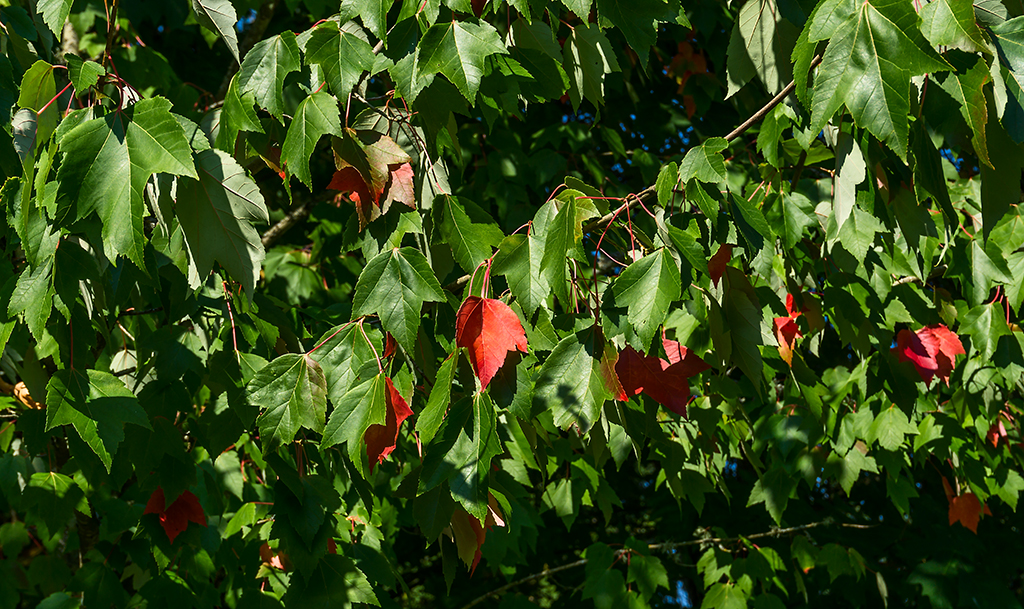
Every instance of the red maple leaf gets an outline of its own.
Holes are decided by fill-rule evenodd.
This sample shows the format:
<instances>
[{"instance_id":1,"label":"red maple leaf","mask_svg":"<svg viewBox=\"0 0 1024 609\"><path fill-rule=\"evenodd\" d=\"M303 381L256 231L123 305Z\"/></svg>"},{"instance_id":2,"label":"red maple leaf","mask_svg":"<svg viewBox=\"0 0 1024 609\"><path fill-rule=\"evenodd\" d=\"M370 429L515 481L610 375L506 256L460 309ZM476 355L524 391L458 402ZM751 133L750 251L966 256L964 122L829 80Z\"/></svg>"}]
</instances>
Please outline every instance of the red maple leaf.
<instances>
[{"instance_id":1,"label":"red maple leaf","mask_svg":"<svg viewBox=\"0 0 1024 609\"><path fill-rule=\"evenodd\" d=\"M670 360L676 359L675 363L653 356L645 356L628 345L620 354L615 369L624 393L628 396L632 396L644 393L673 412L685 417L687 412L686 406L690 399L690 391L688 378L709 369L709 365L675 341L662 340Z\"/></svg>"},{"instance_id":2,"label":"red maple leaf","mask_svg":"<svg viewBox=\"0 0 1024 609\"><path fill-rule=\"evenodd\" d=\"M944 475L942 481L949 504L948 520L951 526L956 522L960 522L962 526L977 534L977 528L982 512L991 516L991 511L978 498L972 491L961 495L956 495Z\"/></svg>"},{"instance_id":3,"label":"red maple leaf","mask_svg":"<svg viewBox=\"0 0 1024 609\"><path fill-rule=\"evenodd\" d=\"M708 272L713 284L717 287L720 280L731 257L732 250L734 246L731 244L722 244L717 251L708 262Z\"/></svg>"},{"instance_id":4,"label":"red maple leaf","mask_svg":"<svg viewBox=\"0 0 1024 609\"><path fill-rule=\"evenodd\" d=\"M779 352L781 357L790 365L792 365L793 347L796 339L803 336L797 324L796 320L803 312L799 309L795 309L794 304L794 298L792 294L787 294L786 307L788 315L784 317L778 317L774 318L773 324L779 345Z\"/></svg>"},{"instance_id":5,"label":"red maple leaf","mask_svg":"<svg viewBox=\"0 0 1024 609\"><path fill-rule=\"evenodd\" d=\"M189 521L194 522L203 526L207 526L207 520L197 497L191 492L186 489L170 506L166 506L165 496L162 488L158 487L152 494L146 506L143 514L157 514L161 525L171 542L181 533L186 530Z\"/></svg>"},{"instance_id":6,"label":"red maple leaf","mask_svg":"<svg viewBox=\"0 0 1024 609\"><path fill-rule=\"evenodd\" d=\"M399 430L402 424L413 412L399 393L395 388L390 378L385 377L386 387L386 424L374 424L369 427L364 436L367 447L371 474L376 464L384 461L394 450L396 446Z\"/></svg>"},{"instance_id":7,"label":"red maple leaf","mask_svg":"<svg viewBox=\"0 0 1024 609\"><path fill-rule=\"evenodd\" d=\"M394 338L390 333L386 333L386 337L383 355L383 358L386 359L393 355L396 349L396 342Z\"/></svg>"},{"instance_id":8,"label":"red maple leaf","mask_svg":"<svg viewBox=\"0 0 1024 609\"><path fill-rule=\"evenodd\" d=\"M957 335L942 324L935 324L914 332L904 329L897 334L895 347L891 349L895 353L900 361L908 361L912 363L924 382L929 386L933 377L937 376L949 386L949 377L955 365L955 355L966 353Z\"/></svg>"},{"instance_id":9,"label":"red maple leaf","mask_svg":"<svg viewBox=\"0 0 1024 609\"><path fill-rule=\"evenodd\" d=\"M467 348L470 361L481 383L481 391L486 389L487 385L504 363L508 352L517 349L523 353L527 352L528 347L526 334L515 312L500 300L470 296L462 304L457 312L456 327L456 345Z\"/></svg>"}]
</instances>

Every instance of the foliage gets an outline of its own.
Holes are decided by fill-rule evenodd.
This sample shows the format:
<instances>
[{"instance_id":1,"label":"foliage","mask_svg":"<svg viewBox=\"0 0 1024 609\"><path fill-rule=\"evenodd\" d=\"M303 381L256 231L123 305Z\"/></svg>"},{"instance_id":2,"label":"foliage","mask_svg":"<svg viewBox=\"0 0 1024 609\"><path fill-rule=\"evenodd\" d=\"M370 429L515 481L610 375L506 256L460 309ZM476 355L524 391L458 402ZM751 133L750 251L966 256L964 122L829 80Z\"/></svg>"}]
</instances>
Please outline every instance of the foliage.
<instances>
[{"instance_id":1,"label":"foliage","mask_svg":"<svg viewBox=\"0 0 1024 609\"><path fill-rule=\"evenodd\" d=\"M570 607L1021 606L1024 560L1014 546L1022 472L1024 220L1020 205L1024 148L1024 7L1012 0L687 0L341 0L12 0L0 3L0 248L0 372L0 608L190 606Z\"/></svg>"}]
</instances>

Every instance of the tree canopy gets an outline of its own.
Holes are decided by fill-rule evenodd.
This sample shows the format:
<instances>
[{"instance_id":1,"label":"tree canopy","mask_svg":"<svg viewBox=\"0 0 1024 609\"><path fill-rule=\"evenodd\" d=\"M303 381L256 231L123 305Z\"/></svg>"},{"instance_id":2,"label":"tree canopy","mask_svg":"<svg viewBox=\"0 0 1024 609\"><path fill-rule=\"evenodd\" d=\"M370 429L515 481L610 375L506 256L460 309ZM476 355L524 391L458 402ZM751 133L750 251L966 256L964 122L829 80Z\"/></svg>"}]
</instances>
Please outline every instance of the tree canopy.
<instances>
[{"instance_id":1,"label":"tree canopy","mask_svg":"<svg viewBox=\"0 0 1024 609\"><path fill-rule=\"evenodd\" d=\"M1021 607L1024 581L1017 503L1023 486L1024 334L1019 326L1024 290L1024 7L1019 0L248 0L7 0L0 3L0 549L0 609L144 607L628 607L775 608L811 606Z\"/></svg>"}]
</instances>

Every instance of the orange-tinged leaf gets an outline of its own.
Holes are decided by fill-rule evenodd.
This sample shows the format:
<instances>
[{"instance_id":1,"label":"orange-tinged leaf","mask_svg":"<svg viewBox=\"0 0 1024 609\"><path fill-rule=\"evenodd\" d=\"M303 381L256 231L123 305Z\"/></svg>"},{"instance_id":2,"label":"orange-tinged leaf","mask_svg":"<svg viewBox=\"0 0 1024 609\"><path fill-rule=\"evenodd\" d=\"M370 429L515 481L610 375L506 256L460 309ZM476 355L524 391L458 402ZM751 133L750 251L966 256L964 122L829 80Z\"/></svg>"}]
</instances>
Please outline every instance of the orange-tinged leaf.
<instances>
[{"instance_id":1,"label":"orange-tinged leaf","mask_svg":"<svg viewBox=\"0 0 1024 609\"><path fill-rule=\"evenodd\" d=\"M500 300L470 296L463 302L458 311L456 321L456 344L461 347L465 347L474 370L481 382L481 390L485 389L491 380L504 363L508 352L517 349L526 354L528 347L526 334L515 312Z\"/></svg>"},{"instance_id":2,"label":"orange-tinged leaf","mask_svg":"<svg viewBox=\"0 0 1024 609\"><path fill-rule=\"evenodd\" d=\"M373 196L359 172L354 167L347 167L336 172L327 187L328 190L337 190L347 195L356 207L361 232L367 224L380 216L380 209L375 205Z\"/></svg>"},{"instance_id":3,"label":"orange-tinged leaf","mask_svg":"<svg viewBox=\"0 0 1024 609\"><path fill-rule=\"evenodd\" d=\"M207 527L207 520L197 497L191 492L186 489L170 506L166 506L165 496L162 488L158 487L152 494L144 510L144 514L154 514L158 515L160 523L171 542L181 533L185 531L190 521Z\"/></svg>"},{"instance_id":4,"label":"orange-tinged leaf","mask_svg":"<svg viewBox=\"0 0 1024 609\"><path fill-rule=\"evenodd\" d=\"M957 522L977 534L977 528L983 508L981 503L975 494L970 492L950 498L949 515L949 524L951 525Z\"/></svg>"},{"instance_id":5,"label":"orange-tinged leaf","mask_svg":"<svg viewBox=\"0 0 1024 609\"><path fill-rule=\"evenodd\" d=\"M385 377L386 387L386 421L384 425L376 424L369 426L364 436L367 447L371 474L376 464L384 461L395 449L400 428L402 424L413 412L394 386L391 379Z\"/></svg>"},{"instance_id":6,"label":"orange-tinged leaf","mask_svg":"<svg viewBox=\"0 0 1024 609\"><path fill-rule=\"evenodd\" d=\"M674 370L676 374L682 374L687 377L694 376L710 369L710 366L694 353L683 346L677 341L663 338L663 346L670 365L682 364L682 366Z\"/></svg>"},{"instance_id":7,"label":"orange-tinged leaf","mask_svg":"<svg viewBox=\"0 0 1024 609\"><path fill-rule=\"evenodd\" d=\"M714 255L708 262L708 272L713 283L716 287L725 271L726 266L731 259L732 250L734 246L731 244L722 244Z\"/></svg>"},{"instance_id":8,"label":"orange-tinged leaf","mask_svg":"<svg viewBox=\"0 0 1024 609\"><path fill-rule=\"evenodd\" d=\"M794 318L792 317L775 317L773 323L776 336L779 346L778 348L780 355L787 364L792 365L793 347L797 338L801 338L803 336Z\"/></svg>"}]
</instances>

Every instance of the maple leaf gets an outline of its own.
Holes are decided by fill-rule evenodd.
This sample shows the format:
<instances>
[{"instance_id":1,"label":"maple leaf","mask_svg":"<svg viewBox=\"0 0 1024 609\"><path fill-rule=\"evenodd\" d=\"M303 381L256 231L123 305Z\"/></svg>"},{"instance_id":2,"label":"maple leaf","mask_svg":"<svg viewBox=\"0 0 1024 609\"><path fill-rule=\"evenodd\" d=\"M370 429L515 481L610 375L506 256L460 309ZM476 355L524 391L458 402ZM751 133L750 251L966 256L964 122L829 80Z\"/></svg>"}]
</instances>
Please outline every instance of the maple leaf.
<instances>
[{"instance_id":1,"label":"maple leaf","mask_svg":"<svg viewBox=\"0 0 1024 609\"><path fill-rule=\"evenodd\" d=\"M933 377L937 376L949 386L949 377L955 365L955 355L966 353L957 335L951 331L943 324L935 324L914 332L904 329L897 334L896 345L890 350L896 353L899 361L908 361L912 363L924 382L929 386Z\"/></svg>"},{"instance_id":2,"label":"maple leaf","mask_svg":"<svg viewBox=\"0 0 1024 609\"><path fill-rule=\"evenodd\" d=\"M457 312L456 327L456 344L461 347L466 347L473 368L481 382L481 391L485 390L491 380L504 363L508 352L517 349L526 354L528 347L526 334L515 312L500 300L470 296L463 303Z\"/></svg>"},{"instance_id":3,"label":"maple leaf","mask_svg":"<svg viewBox=\"0 0 1024 609\"><path fill-rule=\"evenodd\" d=\"M170 506L166 506L165 496L162 487L158 487L152 494L143 513L148 514L157 514L161 525L172 544L178 535L186 530L189 521L194 522L203 526L207 526L207 520L197 497L191 492L186 489Z\"/></svg>"},{"instance_id":4,"label":"maple leaf","mask_svg":"<svg viewBox=\"0 0 1024 609\"><path fill-rule=\"evenodd\" d=\"M997 422L992 424L986 435L986 439L995 447L998 447L999 441L1002 438L1006 438L1008 434L1003 422L1001 419L997 419Z\"/></svg>"},{"instance_id":5,"label":"maple leaf","mask_svg":"<svg viewBox=\"0 0 1024 609\"><path fill-rule=\"evenodd\" d=\"M653 356L644 356L628 345L620 354L615 370L624 392L628 397L644 393L673 412L685 417L687 412L686 406L690 399L689 378L711 367L676 341L662 340L670 360L676 358L675 363Z\"/></svg>"},{"instance_id":6,"label":"maple leaf","mask_svg":"<svg viewBox=\"0 0 1024 609\"><path fill-rule=\"evenodd\" d=\"M364 436L367 447L371 474L376 464L383 462L394 450L396 446L399 430L402 424L413 412L394 386L391 379L385 377L386 387L386 421L384 425L376 424L369 426Z\"/></svg>"},{"instance_id":7,"label":"maple leaf","mask_svg":"<svg viewBox=\"0 0 1024 609\"><path fill-rule=\"evenodd\" d=\"M801 315L802 311L794 308L794 298L792 294L787 294L786 307L788 315L784 317L778 317L774 318L773 323L777 339L779 343L779 352L781 357L790 365L792 365L793 348L796 339L803 336L796 322L797 317Z\"/></svg>"},{"instance_id":8,"label":"maple leaf","mask_svg":"<svg viewBox=\"0 0 1024 609\"><path fill-rule=\"evenodd\" d=\"M270 567L287 572L292 570L292 565L287 555L284 551L276 551L270 548L269 543L265 543L259 548L259 552L262 562Z\"/></svg>"},{"instance_id":9,"label":"maple leaf","mask_svg":"<svg viewBox=\"0 0 1024 609\"><path fill-rule=\"evenodd\" d=\"M982 512L991 515L990 511L972 491L961 495L955 495L947 479L943 476L942 481L949 504L949 523L951 527L956 521L966 528L977 534L977 528Z\"/></svg>"},{"instance_id":10,"label":"maple leaf","mask_svg":"<svg viewBox=\"0 0 1024 609\"><path fill-rule=\"evenodd\" d=\"M415 194L411 159L390 137L371 131L357 131L346 128L341 138L334 138L332 145L335 153L336 172L327 188L347 194L356 207L361 231L371 222L387 211L392 203L397 201L415 210Z\"/></svg>"},{"instance_id":11,"label":"maple leaf","mask_svg":"<svg viewBox=\"0 0 1024 609\"><path fill-rule=\"evenodd\" d=\"M731 244L722 244L717 251L708 262L708 272L713 284L717 287L720 280L731 257L732 250L734 246Z\"/></svg>"},{"instance_id":12,"label":"maple leaf","mask_svg":"<svg viewBox=\"0 0 1024 609\"><path fill-rule=\"evenodd\" d=\"M472 576L482 556L480 549L485 541L486 533L495 526L504 527L505 523L501 510L494 496L489 491L488 496L488 510L483 526L478 519L460 508L453 513L450 523L449 536L454 539L460 559L469 567Z\"/></svg>"}]
</instances>

